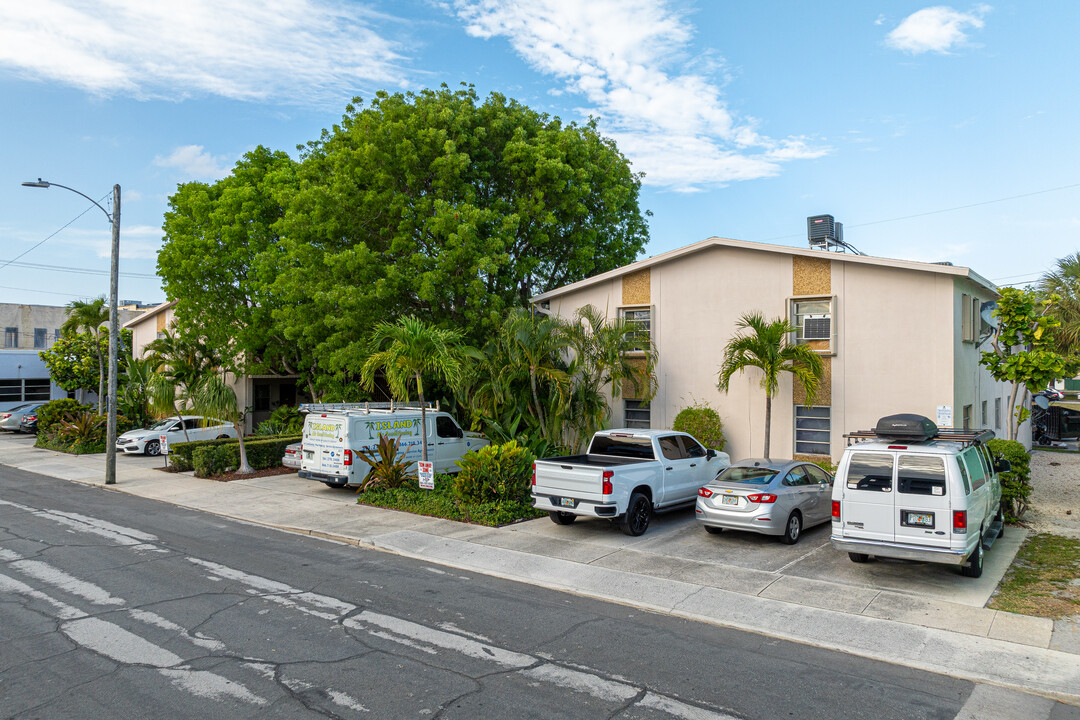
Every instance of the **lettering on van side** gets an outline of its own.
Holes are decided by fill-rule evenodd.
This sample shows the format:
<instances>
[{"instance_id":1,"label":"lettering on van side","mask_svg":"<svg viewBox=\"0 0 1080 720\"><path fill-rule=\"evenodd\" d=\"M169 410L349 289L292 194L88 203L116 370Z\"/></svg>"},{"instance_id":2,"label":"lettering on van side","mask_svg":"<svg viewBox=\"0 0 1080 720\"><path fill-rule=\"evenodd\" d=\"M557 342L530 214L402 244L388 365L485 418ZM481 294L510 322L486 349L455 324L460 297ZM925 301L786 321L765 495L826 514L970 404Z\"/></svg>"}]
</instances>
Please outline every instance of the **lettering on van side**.
<instances>
[{"instance_id":1,"label":"lettering on van side","mask_svg":"<svg viewBox=\"0 0 1080 720\"><path fill-rule=\"evenodd\" d=\"M336 423L314 422L309 423L309 437L313 439L316 438L337 439L340 431L340 425Z\"/></svg>"},{"instance_id":2,"label":"lettering on van side","mask_svg":"<svg viewBox=\"0 0 1080 720\"><path fill-rule=\"evenodd\" d=\"M384 435L388 437L399 437L418 434L420 429L420 418L415 418L411 419L403 419L379 421L372 421L364 422L368 432L368 440L376 440L380 435Z\"/></svg>"}]
</instances>

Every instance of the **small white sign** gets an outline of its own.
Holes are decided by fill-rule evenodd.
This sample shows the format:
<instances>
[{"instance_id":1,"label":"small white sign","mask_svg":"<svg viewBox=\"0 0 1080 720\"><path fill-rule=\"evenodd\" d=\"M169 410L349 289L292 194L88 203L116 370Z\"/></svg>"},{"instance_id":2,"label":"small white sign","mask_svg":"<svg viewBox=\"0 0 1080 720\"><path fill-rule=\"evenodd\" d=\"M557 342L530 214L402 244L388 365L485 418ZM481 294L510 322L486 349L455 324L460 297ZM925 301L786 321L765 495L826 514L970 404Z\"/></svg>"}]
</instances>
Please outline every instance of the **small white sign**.
<instances>
[{"instance_id":1,"label":"small white sign","mask_svg":"<svg viewBox=\"0 0 1080 720\"><path fill-rule=\"evenodd\" d=\"M937 418L936 422L938 426L947 428L952 427L953 423L952 407L949 405L939 405L937 408Z\"/></svg>"},{"instance_id":2,"label":"small white sign","mask_svg":"<svg viewBox=\"0 0 1080 720\"><path fill-rule=\"evenodd\" d=\"M419 487L423 489L434 489L434 477L433 462L418 461Z\"/></svg>"},{"instance_id":3,"label":"small white sign","mask_svg":"<svg viewBox=\"0 0 1080 720\"><path fill-rule=\"evenodd\" d=\"M159 436L160 450L161 455L168 455L169 453L168 436L165 434L160 434Z\"/></svg>"}]
</instances>

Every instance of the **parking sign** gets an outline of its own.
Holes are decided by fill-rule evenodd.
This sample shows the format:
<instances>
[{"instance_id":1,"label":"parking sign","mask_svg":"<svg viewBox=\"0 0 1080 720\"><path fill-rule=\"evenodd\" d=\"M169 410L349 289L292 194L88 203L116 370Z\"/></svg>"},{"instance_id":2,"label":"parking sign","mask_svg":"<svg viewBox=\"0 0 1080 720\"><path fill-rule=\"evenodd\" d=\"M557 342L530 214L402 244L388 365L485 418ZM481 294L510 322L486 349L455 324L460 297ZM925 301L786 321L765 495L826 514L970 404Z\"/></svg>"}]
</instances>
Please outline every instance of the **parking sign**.
<instances>
[{"instance_id":1,"label":"parking sign","mask_svg":"<svg viewBox=\"0 0 1080 720\"><path fill-rule=\"evenodd\" d=\"M419 487L423 489L434 489L434 474L432 462L418 461Z\"/></svg>"},{"instance_id":2,"label":"parking sign","mask_svg":"<svg viewBox=\"0 0 1080 720\"><path fill-rule=\"evenodd\" d=\"M168 437L166 434L159 434L160 453L163 455L169 455Z\"/></svg>"}]
</instances>

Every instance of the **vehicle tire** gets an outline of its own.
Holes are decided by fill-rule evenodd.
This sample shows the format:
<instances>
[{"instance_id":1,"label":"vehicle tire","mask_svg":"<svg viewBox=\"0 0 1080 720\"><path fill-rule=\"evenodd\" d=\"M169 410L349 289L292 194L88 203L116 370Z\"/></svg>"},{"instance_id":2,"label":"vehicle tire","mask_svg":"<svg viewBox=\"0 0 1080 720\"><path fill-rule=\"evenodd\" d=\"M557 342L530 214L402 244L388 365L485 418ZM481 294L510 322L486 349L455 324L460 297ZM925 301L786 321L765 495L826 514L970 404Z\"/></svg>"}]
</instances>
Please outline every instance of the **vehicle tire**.
<instances>
[{"instance_id":1,"label":"vehicle tire","mask_svg":"<svg viewBox=\"0 0 1080 720\"><path fill-rule=\"evenodd\" d=\"M869 558L868 554L864 553L848 552L849 558L853 563L859 563L859 564L868 562Z\"/></svg>"},{"instance_id":2,"label":"vehicle tire","mask_svg":"<svg viewBox=\"0 0 1080 720\"><path fill-rule=\"evenodd\" d=\"M222 434L218 436L214 439L222 440L220 439L228 439L230 436L226 434Z\"/></svg>"},{"instance_id":3,"label":"vehicle tire","mask_svg":"<svg viewBox=\"0 0 1080 720\"><path fill-rule=\"evenodd\" d=\"M151 440L146 443L144 450L145 454L149 456L156 456L160 454L160 442L157 440Z\"/></svg>"},{"instance_id":4,"label":"vehicle tire","mask_svg":"<svg viewBox=\"0 0 1080 720\"><path fill-rule=\"evenodd\" d=\"M704 528L707 533L715 535L719 535L723 532L723 528L712 526L705 525Z\"/></svg>"},{"instance_id":5,"label":"vehicle tire","mask_svg":"<svg viewBox=\"0 0 1080 720\"><path fill-rule=\"evenodd\" d=\"M997 536L998 539L1004 537L1005 533L1005 527L1004 514L1003 507L999 504L998 512L995 520L1001 522L1001 526Z\"/></svg>"},{"instance_id":6,"label":"vehicle tire","mask_svg":"<svg viewBox=\"0 0 1080 720\"><path fill-rule=\"evenodd\" d=\"M630 497L626 511L621 520L621 529L626 535L634 537L642 535L648 528L652 515L652 506L647 496L639 492L634 492Z\"/></svg>"},{"instance_id":7,"label":"vehicle tire","mask_svg":"<svg viewBox=\"0 0 1080 720\"><path fill-rule=\"evenodd\" d=\"M971 555L967 564L961 566L961 574L966 577L975 578L981 577L983 570L983 555L981 541L976 547L975 551Z\"/></svg>"},{"instance_id":8,"label":"vehicle tire","mask_svg":"<svg viewBox=\"0 0 1080 720\"><path fill-rule=\"evenodd\" d=\"M788 518L785 527L785 531L781 539L785 544L792 545L796 544L801 536L802 524L802 520L801 515L797 512L792 512Z\"/></svg>"},{"instance_id":9,"label":"vehicle tire","mask_svg":"<svg viewBox=\"0 0 1080 720\"><path fill-rule=\"evenodd\" d=\"M575 514L571 513L555 511L549 511L549 516L554 523L558 525L564 526L573 524L577 517Z\"/></svg>"},{"instance_id":10,"label":"vehicle tire","mask_svg":"<svg viewBox=\"0 0 1080 720\"><path fill-rule=\"evenodd\" d=\"M339 483L325 482L324 483L328 488L337 489L345 488L348 485L344 483Z\"/></svg>"}]
</instances>

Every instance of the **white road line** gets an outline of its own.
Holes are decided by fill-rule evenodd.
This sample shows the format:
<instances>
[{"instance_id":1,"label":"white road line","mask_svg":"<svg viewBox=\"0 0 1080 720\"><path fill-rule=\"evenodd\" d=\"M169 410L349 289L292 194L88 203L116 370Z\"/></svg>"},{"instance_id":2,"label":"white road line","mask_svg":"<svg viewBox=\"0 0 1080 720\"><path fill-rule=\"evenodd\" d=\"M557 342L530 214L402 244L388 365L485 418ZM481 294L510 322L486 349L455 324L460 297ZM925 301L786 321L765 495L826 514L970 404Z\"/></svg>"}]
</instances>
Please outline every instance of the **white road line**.
<instances>
[{"instance_id":1,"label":"white road line","mask_svg":"<svg viewBox=\"0 0 1080 720\"><path fill-rule=\"evenodd\" d=\"M602 678L594 674L573 670L553 664L545 664L539 666L522 670L521 674L527 677L591 695L601 700L612 702L625 702L633 698L640 692L638 688Z\"/></svg>"},{"instance_id":2,"label":"white road line","mask_svg":"<svg viewBox=\"0 0 1080 720\"><path fill-rule=\"evenodd\" d=\"M371 625L401 636L437 647L458 652L469 657L491 661L506 667L517 668L525 668L538 662L536 658L475 641L458 635L441 631L398 618L369 611L365 611L356 616L345 620L344 624L349 627L365 630Z\"/></svg>"},{"instance_id":3,"label":"white road line","mask_svg":"<svg viewBox=\"0 0 1080 720\"><path fill-rule=\"evenodd\" d=\"M645 696L637 705L657 710L666 713L682 720L740 720L735 716L687 704L666 696L648 692Z\"/></svg>"},{"instance_id":4,"label":"white road line","mask_svg":"<svg viewBox=\"0 0 1080 720\"><path fill-rule=\"evenodd\" d=\"M140 609L133 608L127 611L130 616L142 622L174 633L195 645L214 651L223 651L228 648L224 643L198 634L193 636L183 627L153 612Z\"/></svg>"},{"instance_id":5,"label":"white road line","mask_svg":"<svg viewBox=\"0 0 1080 720\"><path fill-rule=\"evenodd\" d=\"M820 545L772 572L778 575L787 569L800 562L822 549L826 547L831 547L831 543L827 542L824 544Z\"/></svg>"},{"instance_id":6,"label":"white road line","mask_svg":"<svg viewBox=\"0 0 1080 720\"><path fill-rule=\"evenodd\" d=\"M0 573L0 591L13 593L45 602L56 609L55 617L64 620L85 617L87 613L43 593L26 584Z\"/></svg>"},{"instance_id":7,"label":"white road line","mask_svg":"<svg viewBox=\"0 0 1080 720\"><path fill-rule=\"evenodd\" d=\"M51 521L77 531L100 536L110 540L116 544L138 550L147 550L164 553L169 551L152 544L158 540L156 536L131 528L114 524L106 521L75 513L45 509L38 509L8 501L0 500L0 505L16 508Z\"/></svg>"},{"instance_id":8,"label":"white road line","mask_svg":"<svg viewBox=\"0 0 1080 720\"><path fill-rule=\"evenodd\" d=\"M955 717L955 720L984 720L989 717L998 720L1044 720L1050 717L1056 702L1050 699L986 684L977 684L968 699Z\"/></svg>"},{"instance_id":9,"label":"white road line","mask_svg":"<svg viewBox=\"0 0 1080 720\"><path fill-rule=\"evenodd\" d=\"M216 578L233 580L249 587L255 595L276 603L322 619L335 621L355 610L357 606L328 596L309 592L266 578L248 573L216 563L188 556L188 561L211 572Z\"/></svg>"},{"instance_id":10,"label":"white road line","mask_svg":"<svg viewBox=\"0 0 1080 720\"><path fill-rule=\"evenodd\" d=\"M168 668L183 664L183 658L153 643L110 622L92 617L87 617L62 624L61 630L78 644L123 664L140 665L147 665L159 668Z\"/></svg>"},{"instance_id":11,"label":"white road line","mask_svg":"<svg viewBox=\"0 0 1080 720\"><path fill-rule=\"evenodd\" d=\"M160 669L160 674L169 679L178 687L196 696L216 700L226 696L257 705L267 705L268 701L254 694L243 685L211 672L182 669Z\"/></svg>"},{"instance_id":12,"label":"white road line","mask_svg":"<svg viewBox=\"0 0 1080 720\"><path fill-rule=\"evenodd\" d=\"M33 560L18 560L10 563L8 567L13 567L24 574L64 591L82 598L96 605L118 606L124 604L124 600L111 595L108 591L95 584L81 580L44 562Z\"/></svg>"}]
</instances>

